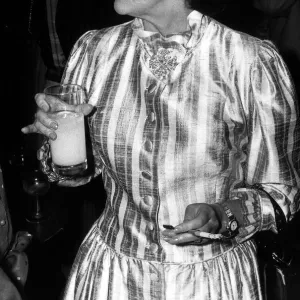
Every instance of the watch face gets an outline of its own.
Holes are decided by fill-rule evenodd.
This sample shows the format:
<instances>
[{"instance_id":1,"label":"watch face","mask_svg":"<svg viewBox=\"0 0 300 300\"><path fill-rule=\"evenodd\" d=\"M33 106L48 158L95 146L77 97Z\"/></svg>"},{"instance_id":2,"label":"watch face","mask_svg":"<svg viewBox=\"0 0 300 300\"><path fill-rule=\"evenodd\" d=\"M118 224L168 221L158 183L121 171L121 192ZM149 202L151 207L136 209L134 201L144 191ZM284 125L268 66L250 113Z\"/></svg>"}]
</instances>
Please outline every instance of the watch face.
<instances>
[{"instance_id":1,"label":"watch face","mask_svg":"<svg viewBox=\"0 0 300 300\"><path fill-rule=\"evenodd\" d=\"M230 230L232 231L236 231L238 227L237 221L233 220L230 224Z\"/></svg>"}]
</instances>

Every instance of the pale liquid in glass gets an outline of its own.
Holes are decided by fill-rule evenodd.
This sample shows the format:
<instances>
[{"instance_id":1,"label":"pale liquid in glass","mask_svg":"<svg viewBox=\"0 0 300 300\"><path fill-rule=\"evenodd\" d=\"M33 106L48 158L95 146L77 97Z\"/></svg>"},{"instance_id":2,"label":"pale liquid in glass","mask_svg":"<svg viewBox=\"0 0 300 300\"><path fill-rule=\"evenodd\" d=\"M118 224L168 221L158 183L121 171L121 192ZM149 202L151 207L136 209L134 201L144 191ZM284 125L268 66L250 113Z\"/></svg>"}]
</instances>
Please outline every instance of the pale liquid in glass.
<instances>
[{"instance_id":1,"label":"pale liquid in glass","mask_svg":"<svg viewBox=\"0 0 300 300\"><path fill-rule=\"evenodd\" d=\"M56 113L54 118L58 125L58 129L56 130L57 138L55 141L50 140L52 162L56 171L62 175L74 175L81 172L87 168L86 155L86 144L85 137L84 118L83 114L76 113L72 112L64 111Z\"/></svg>"}]
</instances>

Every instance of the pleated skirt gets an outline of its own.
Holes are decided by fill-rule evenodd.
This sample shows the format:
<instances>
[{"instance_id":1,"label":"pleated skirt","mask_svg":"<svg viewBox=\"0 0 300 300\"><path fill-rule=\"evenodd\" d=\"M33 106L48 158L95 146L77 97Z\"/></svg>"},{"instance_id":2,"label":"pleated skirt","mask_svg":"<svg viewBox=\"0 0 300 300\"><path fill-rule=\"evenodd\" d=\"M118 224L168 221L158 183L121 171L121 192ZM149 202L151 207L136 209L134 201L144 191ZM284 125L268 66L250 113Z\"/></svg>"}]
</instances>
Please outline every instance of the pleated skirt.
<instances>
[{"instance_id":1,"label":"pleated skirt","mask_svg":"<svg viewBox=\"0 0 300 300\"><path fill-rule=\"evenodd\" d=\"M94 226L85 239L79 250L73 265L65 291L64 300L151 300L155 299L160 300L251 300L262 299L255 245L252 241L248 241L217 257L203 262L188 264L162 263L132 258L116 252L101 239L97 228Z\"/></svg>"}]
</instances>

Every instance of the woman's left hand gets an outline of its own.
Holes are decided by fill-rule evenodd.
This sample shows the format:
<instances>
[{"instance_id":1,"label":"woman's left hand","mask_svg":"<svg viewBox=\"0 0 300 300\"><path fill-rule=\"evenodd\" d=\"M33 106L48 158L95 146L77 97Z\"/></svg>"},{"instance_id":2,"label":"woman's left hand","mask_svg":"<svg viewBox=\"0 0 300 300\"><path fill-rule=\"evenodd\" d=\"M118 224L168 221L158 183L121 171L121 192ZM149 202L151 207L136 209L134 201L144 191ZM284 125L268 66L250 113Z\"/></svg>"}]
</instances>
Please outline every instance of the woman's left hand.
<instances>
[{"instance_id":1,"label":"woman's left hand","mask_svg":"<svg viewBox=\"0 0 300 300\"><path fill-rule=\"evenodd\" d=\"M203 232L212 233L218 233L222 227L222 223L224 222L224 212L221 206L215 204L195 203L187 206L185 213L184 222L178 225L172 230L165 230L162 232L164 240L171 244L176 245L192 243L203 244L210 242L211 240L204 238L200 238L192 233L188 233L189 230L196 229Z\"/></svg>"}]
</instances>

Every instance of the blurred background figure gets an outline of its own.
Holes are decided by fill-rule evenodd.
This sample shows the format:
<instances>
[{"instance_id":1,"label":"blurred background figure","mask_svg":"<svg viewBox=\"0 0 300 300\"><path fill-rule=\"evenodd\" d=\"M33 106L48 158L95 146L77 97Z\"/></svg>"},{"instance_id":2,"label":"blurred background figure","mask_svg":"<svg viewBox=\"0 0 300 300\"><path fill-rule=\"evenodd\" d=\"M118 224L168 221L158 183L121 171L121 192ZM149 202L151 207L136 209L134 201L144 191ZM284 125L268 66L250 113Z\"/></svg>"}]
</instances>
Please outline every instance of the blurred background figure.
<instances>
[{"instance_id":1,"label":"blurred background figure","mask_svg":"<svg viewBox=\"0 0 300 300\"><path fill-rule=\"evenodd\" d=\"M62 74L66 61L66 57L62 49L56 28L56 16L58 0L44 0L42 1L36 1L33 8L35 13L29 29L33 35L36 41L39 46L40 52L39 52L41 60L38 65L40 69L36 73L37 82L41 83L35 88L39 91L43 91L44 87L60 82Z\"/></svg>"},{"instance_id":2,"label":"blurred background figure","mask_svg":"<svg viewBox=\"0 0 300 300\"><path fill-rule=\"evenodd\" d=\"M27 279L28 269L28 260L27 256L24 252L31 240L31 235L26 232L18 232L16 236L13 230L11 222L10 213L8 208L4 186L3 173L0 164L0 300L18 300L25 299L24 288ZM15 235L15 240L13 240Z\"/></svg>"},{"instance_id":3,"label":"blurred background figure","mask_svg":"<svg viewBox=\"0 0 300 300\"><path fill-rule=\"evenodd\" d=\"M275 43L288 66L294 80L297 92L299 98L300 80L300 29L300 0L253 0L254 7L264 13L264 22L266 25L267 31L267 35L266 37Z\"/></svg>"}]
</instances>

